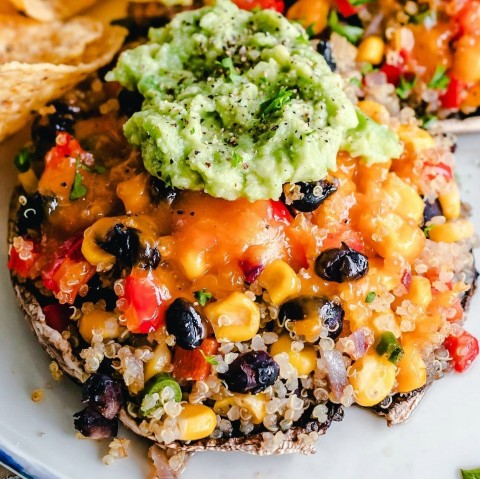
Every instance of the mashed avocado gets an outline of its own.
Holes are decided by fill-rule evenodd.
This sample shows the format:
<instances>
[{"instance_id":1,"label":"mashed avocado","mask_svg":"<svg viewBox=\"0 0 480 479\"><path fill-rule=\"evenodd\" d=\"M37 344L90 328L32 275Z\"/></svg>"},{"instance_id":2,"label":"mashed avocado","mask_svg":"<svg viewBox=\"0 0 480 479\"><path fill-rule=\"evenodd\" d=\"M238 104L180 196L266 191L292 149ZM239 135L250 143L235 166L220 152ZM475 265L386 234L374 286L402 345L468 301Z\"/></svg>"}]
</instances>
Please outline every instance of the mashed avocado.
<instances>
[{"instance_id":1,"label":"mashed avocado","mask_svg":"<svg viewBox=\"0 0 480 479\"><path fill-rule=\"evenodd\" d=\"M137 89L144 97L142 111L135 113L126 124L124 130L129 142L141 148L146 169L169 184L182 189L204 190L211 195L232 200L242 196L252 200L278 198L285 182L313 181L323 178L329 170L335 170L337 152L343 148L371 163L385 161L400 154L401 147L394 133L359 114L343 92L340 77L332 73L321 55L312 48L303 29L272 10L246 11L239 9L228 0L218 0L217 5L179 14L167 27L150 30L150 42L123 53L115 69L107 75L107 80L116 80L130 90Z\"/></svg>"}]
</instances>

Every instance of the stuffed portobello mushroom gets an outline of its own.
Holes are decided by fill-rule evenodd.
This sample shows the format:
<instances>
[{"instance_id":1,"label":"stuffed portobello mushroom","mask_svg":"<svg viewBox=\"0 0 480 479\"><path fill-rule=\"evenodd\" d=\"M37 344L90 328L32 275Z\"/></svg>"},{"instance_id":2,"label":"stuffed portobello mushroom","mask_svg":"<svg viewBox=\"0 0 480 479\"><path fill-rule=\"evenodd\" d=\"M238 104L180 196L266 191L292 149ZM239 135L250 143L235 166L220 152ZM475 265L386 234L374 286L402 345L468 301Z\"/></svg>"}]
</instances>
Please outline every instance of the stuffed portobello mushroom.
<instances>
[{"instance_id":1,"label":"stuffed portobello mushroom","mask_svg":"<svg viewBox=\"0 0 480 479\"><path fill-rule=\"evenodd\" d=\"M342 92L340 80L310 45L303 29L273 11L244 12L225 0L216 5L179 14L168 26L150 31L150 42L123 53L105 82L94 76L56 102L33 123L32 140L16 157L20 184L13 198L9 228L9 266L18 300L44 348L72 378L81 383L85 408L74 416L75 427L87 438L116 436L118 421L163 447L179 451L240 450L256 454L313 453L316 439L353 404L371 409L393 423L405 421L430 384L448 371L464 371L478 354L478 341L463 329L464 312L477 280L472 255L474 232L459 198L451 139L432 136L412 122L402 123L381 109L357 110Z\"/></svg>"}]
</instances>

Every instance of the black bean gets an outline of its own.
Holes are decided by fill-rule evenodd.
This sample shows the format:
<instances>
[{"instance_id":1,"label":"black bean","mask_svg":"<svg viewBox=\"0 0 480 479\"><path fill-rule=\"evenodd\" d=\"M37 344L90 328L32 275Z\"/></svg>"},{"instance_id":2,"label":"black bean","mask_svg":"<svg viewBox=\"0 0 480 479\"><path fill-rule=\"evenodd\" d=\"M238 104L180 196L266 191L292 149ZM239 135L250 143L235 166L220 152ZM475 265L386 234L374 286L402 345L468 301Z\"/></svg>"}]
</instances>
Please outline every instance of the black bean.
<instances>
[{"instance_id":1,"label":"black bean","mask_svg":"<svg viewBox=\"0 0 480 479\"><path fill-rule=\"evenodd\" d=\"M122 89L119 94L118 97L121 112L130 117L136 112L141 111L143 100L143 96L137 91L131 91L126 89Z\"/></svg>"},{"instance_id":2,"label":"black bean","mask_svg":"<svg viewBox=\"0 0 480 479\"><path fill-rule=\"evenodd\" d=\"M424 200L425 206L424 212L423 214L424 220L424 224L425 224L430 221L434 217L439 216L443 216L443 211L440 203L438 199L436 199L432 202L431 202Z\"/></svg>"},{"instance_id":3,"label":"black bean","mask_svg":"<svg viewBox=\"0 0 480 479\"><path fill-rule=\"evenodd\" d=\"M174 335L176 339L176 344L183 349L191 350L199 347L202 343L206 336L206 330L201 316L192 303L183 298L177 298L168 308L166 314L166 325L168 334Z\"/></svg>"},{"instance_id":4,"label":"black bean","mask_svg":"<svg viewBox=\"0 0 480 479\"><path fill-rule=\"evenodd\" d=\"M320 40L317 47L317 51L321 54L332 71L333 73L336 69L336 64L331 47L330 41L324 40Z\"/></svg>"},{"instance_id":5,"label":"black bean","mask_svg":"<svg viewBox=\"0 0 480 479\"><path fill-rule=\"evenodd\" d=\"M237 357L230 365L228 371L220 376L226 383L230 391L234 392L245 393L250 392L254 394L264 390L275 383L279 375L279 366L267 352L261 351L251 351Z\"/></svg>"},{"instance_id":6,"label":"black bean","mask_svg":"<svg viewBox=\"0 0 480 479\"><path fill-rule=\"evenodd\" d=\"M280 309L279 314L279 320L284 324L287 319L295 322L313 318L318 320L324 326L328 328L328 336L332 339L338 338L341 333L343 328L344 312L342 306L323 297L307 296L300 296L283 304Z\"/></svg>"},{"instance_id":7,"label":"black bean","mask_svg":"<svg viewBox=\"0 0 480 479\"><path fill-rule=\"evenodd\" d=\"M99 246L106 251L111 254L126 267L132 267L139 253L140 247L139 233L136 229L124 226L123 224L119 223L114 226L108 233L105 240L98 242Z\"/></svg>"},{"instance_id":8,"label":"black bean","mask_svg":"<svg viewBox=\"0 0 480 479\"><path fill-rule=\"evenodd\" d=\"M74 427L84 436L93 439L104 439L117 436L118 431L118 418L110 419L106 419L95 409L90 406L74 414Z\"/></svg>"},{"instance_id":9,"label":"black bean","mask_svg":"<svg viewBox=\"0 0 480 479\"><path fill-rule=\"evenodd\" d=\"M112 311L116 306L116 301L119 299L113 290L114 289L103 287L102 283L97 273L87 282L88 290L86 296L77 295L75 299L74 305L77 307L81 307L83 303L89 302L96 303L100 300L104 300L106 304L106 311Z\"/></svg>"},{"instance_id":10,"label":"black bean","mask_svg":"<svg viewBox=\"0 0 480 479\"><path fill-rule=\"evenodd\" d=\"M122 393L120 384L107 375L101 374L92 374L83 385L82 390L82 402L97 410L104 418L109 419L116 417L122 405Z\"/></svg>"},{"instance_id":11,"label":"black bean","mask_svg":"<svg viewBox=\"0 0 480 479\"><path fill-rule=\"evenodd\" d=\"M26 196L26 203L21 205L17 213L17 225L19 234L23 235L27 234L28 230L33 230L38 231L40 229L45 217L43 199L39 192L32 196Z\"/></svg>"},{"instance_id":12,"label":"black bean","mask_svg":"<svg viewBox=\"0 0 480 479\"><path fill-rule=\"evenodd\" d=\"M296 210L302 212L311 212L315 210L330 196L337 191L337 187L332 183L326 180L321 180L319 181L306 183L300 182L295 184L298 188L302 198L291 200L291 206ZM287 185L284 189L284 195L288 195L288 191L292 190L292 185Z\"/></svg>"},{"instance_id":13,"label":"black bean","mask_svg":"<svg viewBox=\"0 0 480 479\"><path fill-rule=\"evenodd\" d=\"M325 280L341 283L358 279L366 275L368 271L368 258L364 255L350 248L345 243L341 248L333 248L323 251L317 258L315 264L315 271L318 276Z\"/></svg>"},{"instance_id":14,"label":"black bean","mask_svg":"<svg viewBox=\"0 0 480 479\"><path fill-rule=\"evenodd\" d=\"M166 185L164 181L154 176L151 176L151 191L151 195L152 199L156 202L165 201L170 204L174 201L178 193L178 190L172 187Z\"/></svg>"}]
</instances>

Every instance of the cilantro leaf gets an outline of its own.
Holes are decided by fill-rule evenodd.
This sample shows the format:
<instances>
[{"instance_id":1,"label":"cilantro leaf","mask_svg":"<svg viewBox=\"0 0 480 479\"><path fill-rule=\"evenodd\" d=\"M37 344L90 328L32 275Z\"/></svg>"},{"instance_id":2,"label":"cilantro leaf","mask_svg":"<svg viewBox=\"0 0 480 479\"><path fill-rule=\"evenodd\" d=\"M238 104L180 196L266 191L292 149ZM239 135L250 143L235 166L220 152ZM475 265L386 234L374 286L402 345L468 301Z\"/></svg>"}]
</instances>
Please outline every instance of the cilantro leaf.
<instances>
[{"instance_id":1,"label":"cilantro leaf","mask_svg":"<svg viewBox=\"0 0 480 479\"><path fill-rule=\"evenodd\" d=\"M231 162L232 166L235 167L242 163L243 161L243 159L241 155L235 150L234 150L232 155Z\"/></svg>"},{"instance_id":2,"label":"cilantro leaf","mask_svg":"<svg viewBox=\"0 0 480 479\"><path fill-rule=\"evenodd\" d=\"M416 77L409 81L403 76L401 76L399 85L396 89L397 96L404 100L408 98L411 93L416 82Z\"/></svg>"},{"instance_id":3,"label":"cilantro leaf","mask_svg":"<svg viewBox=\"0 0 480 479\"><path fill-rule=\"evenodd\" d=\"M450 78L446 74L446 67L442 65L438 65L436 68L431 80L427 85L430 88L439 90L447 88L450 82Z\"/></svg>"},{"instance_id":4,"label":"cilantro leaf","mask_svg":"<svg viewBox=\"0 0 480 479\"><path fill-rule=\"evenodd\" d=\"M432 114L426 114L424 117L420 118L420 119L422 123L422 127L426 129L433 125L434 123L438 121L438 117Z\"/></svg>"},{"instance_id":5,"label":"cilantro leaf","mask_svg":"<svg viewBox=\"0 0 480 479\"><path fill-rule=\"evenodd\" d=\"M269 115L281 110L286 104L290 102L293 92L288 90L284 87L282 87L275 96L261 103L260 107L261 117L264 119Z\"/></svg>"},{"instance_id":6,"label":"cilantro leaf","mask_svg":"<svg viewBox=\"0 0 480 479\"><path fill-rule=\"evenodd\" d=\"M360 88L362 83L360 79L356 77L353 77L349 79L349 83L354 85Z\"/></svg>"},{"instance_id":7,"label":"cilantro leaf","mask_svg":"<svg viewBox=\"0 0 480 479\"><path fill-rule=\"evenodd\" d=\"M309 39L315 37L314 24L313 22L312 24L308 25L306 29L306 34L308 35Z\"/></svg>"},{"instance_id":8,"label":"cilantro leaf","mask_svg":"<svg viewBox=\"0 0 480 479\"><path fill-rule=\"evenodd\" d=\"M206 362L210 364L215 366L219 364L218 363L217 359L213 356L205 355L203 351L200 349L199 349Z\"/></svg>"},{"instance_id":9,"label":"cilantro leaf","mask_svg":"<svg viewBox=\"0 0 480 479\"><path fill-rule=\"evenodd\" d=\"M23 147L14 158L14 164L16 168L20 173L24 173L28 171L31 165L32 159L32 154L29 148Z\"/></svg>"},{"instance_id":10,"label":"cilantro leaf","mask_svg":"<svg viewBox=\"0 0 480 479\"><path fill-rule=\"evenodd\" d=\"M365 302L368 304L372 303L375 299L376 298L376 294L373 290L366 295Z\"/></svg>"},{"instance_id":11,"label":"cilantro leaf","mask_svg":"<svg viewBox=\"0 0 480 479\"><path fill-rule=\"evenodd\" d=\"M204 289L197 291L194 292L194 295L197 300L201 306L205 306L210 299L212 299L213 295L204 288Z\"/></svg>"},{"instance_id":12,"label":"cilantro leaf","mask_svg":"<svg viewBox=\"0 0 480 479\"><path fill-rule=\"evenodd\" d=\"M467 470L463 469L460 469L462 476L463 479L480 479L480 468L476 468L478 469Z\"/></svg>"},{"instance_id":13,"label":"cilantro leaf","mask_svg":"<svg viewBox=\"0 0 480 479\"><path fill-rule=\"evenodd\" d=\"M349 2L352 6L357 7L366 4L371 3L375 0L349 0Z\"/></svg>"},{"instance_id":14,"label":"cilantro leaf","mask_svg":"<svg viewBox=\"0 0 480 479\"><path fill-rule=\"evenodd\" d=\"M90 167L82 163L81 165L80 163L80 168L89 172L94 173L102 174L106 172L106 168L102 166L98 165L100 166L95 165L91 167ZM78 167L77 170L78 172Z\"/></svg>"},{"instance_id":15,"label":"cilantro leaf","mask_svg":"<svg viewBox=\"0 0 480 479\"><path fill-rule=\"evenodd\" d=\"M79 171L78 172L78 168L75 174L74 180L70 194L70 200L73 201L81 198L85 196L87 192L87 188L84 186L83 181L83 177Z\"/></svg>"},{"instance_id":16,"label":"cilantro leaf","mask_svg":"<svg viewBox=\"0 0 480 479\"><path fill-rule=\"evenodd\" d=\"M364 29L360 27L349 25L344 23L340 23L336 10L332 10L331 14L329 16L328 21L328 25L332 31L344 37L353 44L356 44L360 39L364 33Z\"/></svg>"}]
</instances>

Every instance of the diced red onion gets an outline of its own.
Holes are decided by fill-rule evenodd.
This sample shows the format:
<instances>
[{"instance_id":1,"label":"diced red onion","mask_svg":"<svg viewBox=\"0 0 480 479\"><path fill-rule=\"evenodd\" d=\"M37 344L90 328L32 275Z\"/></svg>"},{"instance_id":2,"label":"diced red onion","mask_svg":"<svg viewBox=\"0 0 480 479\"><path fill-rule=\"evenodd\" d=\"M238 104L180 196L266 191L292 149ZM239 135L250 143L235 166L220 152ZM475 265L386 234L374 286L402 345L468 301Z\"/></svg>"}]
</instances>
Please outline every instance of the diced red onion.
<instances>
[{"instance_id":1,"label":"diced red onion","mask_svg":"<svg viewBox=\"0 0 480 479\"><path fill-rule=\"evenodd\" d=\"M330 386L337 400L340 401L344 390L348 383L347 372L342 353L336 350L332 350L328 351L322 350L321 353L322 358L325 362L327 370Z\"/></svg>"},{"instance_id":2,"label":"diced red onion","mask_svg":"<svg viewBox=\"0 0 480 479\"><path fill-rule=\"evenodd\" d=\"M352 341L354 345L353 359L357 360L365 354L372 343L372 336L369 330L365 328L360 328L349 336Z\"/></svg>"},{"instance_id":3,"label":"diced red onion","mask_svg":"<svg viewBox=\"0 0 480 479\"><path fill-rule=\"evenodd\" d=\"M376 71L378 72L373 72L366 75L365 78L366 85L369 86L383 85L387 83L387 77L384 72Z\"/></svg>"}]
</instances>

